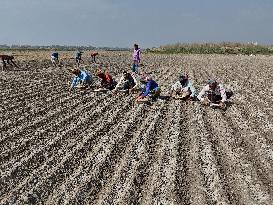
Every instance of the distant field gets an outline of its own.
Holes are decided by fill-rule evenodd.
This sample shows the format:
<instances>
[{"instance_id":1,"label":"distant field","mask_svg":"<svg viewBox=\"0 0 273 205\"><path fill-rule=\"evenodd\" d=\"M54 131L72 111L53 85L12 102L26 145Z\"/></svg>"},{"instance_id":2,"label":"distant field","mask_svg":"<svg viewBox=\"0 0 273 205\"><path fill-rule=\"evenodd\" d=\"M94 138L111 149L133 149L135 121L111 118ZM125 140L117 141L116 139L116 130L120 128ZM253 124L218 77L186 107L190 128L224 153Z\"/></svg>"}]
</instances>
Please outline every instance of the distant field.
<instances>
[{"instance_id":1,"label":"distant field","mask_svg":"<svg viewBox=\"0 0 273 205\"><path fill-rule=\"evenodd\" d=\"M273 56L199 55L187 55L143 54L143 71L151 72L162 88L162 95L166 94L171 85L176 81L179 74L187 72L199 91L207 78L215 78L235 93L226 111L203 107L198 102L188 103L177 101L158 100L151 105L135 105L134 100L135 96L120 94L113 96L109 93L101 94L95 93L90 89L83 91L70 91L68 84L72 77L68 69L74 67L73 52L59 52L63 67L54 69L51 65L49 52L15 52L19 69L9 68L5 71L0 71L0 103L0 204L169 204L236 204L273 204L273 71ZM102 63L117 79L123 70L130 70L131 52L101 52L98 57L98 63ZM84 55L84 68L93 73L97 67L88 62L88 51Z\"/></svg>"}]
</instances>

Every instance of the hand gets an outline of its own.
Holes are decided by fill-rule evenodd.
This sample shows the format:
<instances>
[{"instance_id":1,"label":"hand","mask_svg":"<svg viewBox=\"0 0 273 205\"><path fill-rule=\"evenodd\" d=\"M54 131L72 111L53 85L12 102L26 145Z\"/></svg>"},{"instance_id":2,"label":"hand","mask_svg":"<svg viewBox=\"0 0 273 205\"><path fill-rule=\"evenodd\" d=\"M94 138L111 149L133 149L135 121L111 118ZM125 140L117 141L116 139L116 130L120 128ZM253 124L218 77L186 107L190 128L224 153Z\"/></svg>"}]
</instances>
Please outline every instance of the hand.
<instances>
[{"instance_id":1,"label":"hand","mask_svg":"<svg viewBox=\"0 0 273 205\"><path fill-rule=\"evenodd\" d=\"M137 101L143 99L143 97L142 96L138 96L136 99Z\"/></svg>"},{"instance_id":2,"label":"hand","mask_svg":"<svg viewBox=\"0 0 273 205\"><path fill-rule=\"evenodd\" d=\"M219 104L220 108L223 108L221 109L225 108L225 103L224 102L220 102Z\"/></svg>"},{"instance_id":3,"label":"hand","mask_svg":"<svg viewBox=\"0 0 273 205\"><path fill-rule=\"evenodd\" d=\"M187 101L193 101L195 99L191 96L187 98Z\"/></svg>"},{"instance_id":4,"label":"hand","mask_svg":"<svg viewBox=\"0 0 273 205\"><path fill-rule=\"evenodd\" d=\"M209 101L206 99L205 98L202 102L203 105L208 106L209 105Z\"/></svg>"}]
</instances>

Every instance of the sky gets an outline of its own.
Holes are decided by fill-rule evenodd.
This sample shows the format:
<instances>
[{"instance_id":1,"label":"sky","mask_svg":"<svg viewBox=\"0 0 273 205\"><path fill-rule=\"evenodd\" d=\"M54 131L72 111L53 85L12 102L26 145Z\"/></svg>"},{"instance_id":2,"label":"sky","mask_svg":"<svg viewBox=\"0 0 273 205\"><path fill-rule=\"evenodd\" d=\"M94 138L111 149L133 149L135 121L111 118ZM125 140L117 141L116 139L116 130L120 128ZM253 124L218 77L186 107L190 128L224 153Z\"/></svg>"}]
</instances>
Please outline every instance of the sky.
<instances>
[{"instance_id":1,"label":"sky","mask_svg":"<svg viewBox=\"0 0 273 205\"><path fill-rule=\"evenodd\" d=\"M224 42L257 42L260 44L273 44L273 0L0 0L0 20L1 24L0 35L0 44L57 45L90 45L98 47L106 46L113 47L132 47L133 43L138 43L142 48L155 47L162 45L171 44L179 42L185 43Z\"/></svg>"}]
</instances>

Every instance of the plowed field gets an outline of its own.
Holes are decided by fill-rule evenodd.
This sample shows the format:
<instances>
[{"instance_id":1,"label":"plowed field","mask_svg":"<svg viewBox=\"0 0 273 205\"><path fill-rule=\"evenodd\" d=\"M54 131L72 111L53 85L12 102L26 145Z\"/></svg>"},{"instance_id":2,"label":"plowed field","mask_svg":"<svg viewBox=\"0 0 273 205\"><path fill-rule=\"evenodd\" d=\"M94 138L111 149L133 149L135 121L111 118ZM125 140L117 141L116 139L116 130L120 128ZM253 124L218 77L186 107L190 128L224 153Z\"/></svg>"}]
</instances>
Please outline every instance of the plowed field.
<instances>
[{"instance_id":1,"label":"plowed field","mask_svg":"<svg viewBox=\"0 0 273 205\"><path fill-rule=\"evenodd\" d=\"M73 66L73 60L66 58L61 68L53 68L43 53L29 53L29 56L19 56L19 69L9 68L5 71L1 71L0 82L0 122L1 135L0 140L0 204L183 204L247 204L273 204L273 73L273 57L267 56L183 55L160 55L144 54L142 71L151 72L161 86L163 96L177 79L179 74L187 72L199 91L207 78L215 78L234 92L225 111L201 106L198 102L184 102L172 100L159 100L150 105L134 103L134 95L119 94L114 96L108 93L94 93L91 88L84 91L70 91L68 83L72 76L67 70ZM130 69L131 57L130 53L103 52L98 58L98 62L103 63L117 79L122 71ZM84 67L91 72L95 72L95 65ZM84 64L89 65L86 58Z\"/></svg>"}]
</instances>

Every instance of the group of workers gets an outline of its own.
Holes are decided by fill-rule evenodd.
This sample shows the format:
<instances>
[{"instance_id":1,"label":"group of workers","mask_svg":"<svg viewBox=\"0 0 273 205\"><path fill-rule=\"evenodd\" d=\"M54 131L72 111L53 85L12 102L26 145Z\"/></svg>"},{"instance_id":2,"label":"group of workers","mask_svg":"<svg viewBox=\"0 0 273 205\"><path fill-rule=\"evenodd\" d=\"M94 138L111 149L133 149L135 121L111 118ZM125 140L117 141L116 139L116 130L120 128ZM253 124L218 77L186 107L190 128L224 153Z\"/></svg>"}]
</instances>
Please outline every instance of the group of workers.
<instances>
[{"instance_id":1,"label":"group of workers","mask_svg":"<svg viewBox=\"0 0 273 205\"><path fill-rule=\"evenodd\" d=\"M55 51L54 50L51 54L51 61L54 66L57 67L59 63L59 53ZM82 58L82 56L83 52L79 50L77 52L76 50L74 57L77 67L79 67L81 62L83 61ZM91 60L94 63L96 63L96 57L98 54L98 52L93 52L90 54Z\"/></svg>"},{"instance_id":2,"label":"group of workers","mask_svg":"<svg viewBox=\"0 0 273 205\"><path fill-rule=\"evenodd\" d=\"M114 96L118 92L131 93L140 91L136 98L136 102L145 102L151 99L154 100L160 97L161 89L158 83L149 75L139 70L140 64L140 57L141 51L138 45L134 43L134 47L132 57L132 66L131 71L133 72L124 71L119 81L115 81L108 71L103 72L101 66L96 73L98 80L96 84L96 91L106 90L110 90ZM199 100L203 105L217 106L221 108L225 108L225 104L227 100L227 92L223 85L214 80L208 80L207 84L202 88L198 95L193 84L189 79L188 75L181 75L175 83L171 86L168 94L170 98L191 101ZM76 51L74 59L75 58L77 67L71 70L74 75L71 85L71 89L76 88L85 88L94 84L93 77L91 74L79 68L82 58L82 51ZM17 67L13 60L14 56L4 55L0 55L0 59L4 69L8 63L9 64ZM55 67L59 64L59 52L51 52L51 61ZM92 62L96 62L97 51L90 54Z\"/></svg>"},{"instance_id":3,"label":"group of workers","mask_svg":"<svg viewBox=\"0 0 273 205\"><path fill-rule=\"evenodd\" d=\"M99 81L96 85L97 90L110 90L114 96L118 92L130 93L140 91L136 98L136 102L145 102L150 100L150 99L154 100L160 97L161 89L159 85L152 77L152 76L139 71L141 57L140 59L141 50L138 45L134 43L134 47L132 55L132 72L124 71L118 82L115 81L109 73L109 71L103 72L101 67L96 74ZM191 101L199 100L204 105L216 106L221 108L225 108L227 99L227 94L226 90L223 85L214 80L208 80L207 84L203 88L198 95L193 84L189 79L188 75L182 75L177 78L179 79L170 87L169 97L176 99ZM92 75L81 69L76 68L71 71L75 76L73 80L71 85L71 89L77 87L81 88L85 88L92 83L93 79Z\"/></svg>"},{"instance_id":4,"label":"group of workers","mask_svg":"<svg viewBox=\"0 0 273 205\"><path fill-rule=\"evenodd\" d=\"M135 92L140 91L136 98L136 102L145 102L150 100L154 100L160 97L161 90L159 85L151 76L144 73L137 74L133 72L124 71L118 82L115 81L108 71L103 72L101 67L96 74L96 75L99 80L96 84L96 90L110 90L114 96L118 92L131 93ZM193 84L189 79L188 75L181 75L178 79L170 88L169 96L174 99L179 99L187 101L193 101L198 100L204 105L216 105L221 108L225 108L227 99L227 94L223 84L219 83L214 80L208 80L207 84L201 90L198 95ZM71 88L72 89L76 87L81 88L85 88L93 83L93 76L89 73L80 69L76 68L71 71L75 76L72 81Z\"/></svg>"}]
</instances>

